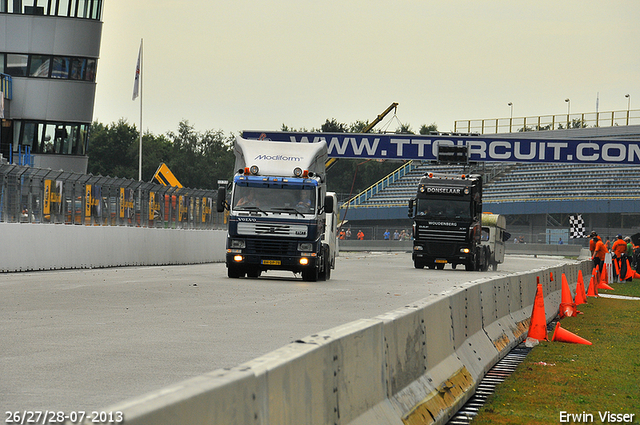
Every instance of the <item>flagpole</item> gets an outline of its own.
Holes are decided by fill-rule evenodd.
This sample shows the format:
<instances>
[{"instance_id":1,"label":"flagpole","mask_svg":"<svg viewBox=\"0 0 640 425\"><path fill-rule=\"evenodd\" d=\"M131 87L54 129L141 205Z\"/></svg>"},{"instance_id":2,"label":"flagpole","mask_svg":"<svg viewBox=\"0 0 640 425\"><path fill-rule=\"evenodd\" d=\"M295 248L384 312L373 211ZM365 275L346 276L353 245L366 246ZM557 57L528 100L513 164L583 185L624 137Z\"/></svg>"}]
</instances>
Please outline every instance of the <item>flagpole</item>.
<instances>
[{"instance_id":1,"label":"flagpole","mask_svg":"<svg viewBox=\"0 0 640 425\"><path fill-rule=\"evenodd\" d=\"M142 73L143 65L143 39L141 39L140 52L140 121L139 144L139 181L142 181L142 146L143 126L142 122L143 110L143 77L142 79L143 71Z\"/></svg>"}]
</instances>

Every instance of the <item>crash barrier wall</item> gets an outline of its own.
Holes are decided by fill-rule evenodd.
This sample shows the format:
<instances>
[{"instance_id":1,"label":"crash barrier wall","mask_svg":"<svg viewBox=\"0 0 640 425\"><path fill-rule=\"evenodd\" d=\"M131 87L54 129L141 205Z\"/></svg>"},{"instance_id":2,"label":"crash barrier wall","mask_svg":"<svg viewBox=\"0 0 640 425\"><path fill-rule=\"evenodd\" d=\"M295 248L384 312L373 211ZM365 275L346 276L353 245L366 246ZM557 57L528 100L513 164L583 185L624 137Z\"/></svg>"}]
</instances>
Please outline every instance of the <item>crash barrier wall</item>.
<instances>
[{"instance_id":1,"label":"crash barrier wall","mask_svg":"<svg viewBox=\"0 0 640 425\"><path fill-rule=\"evenodd\" d=\"M553 255L577 257L581 255L581 251L583 248L579 245L569 245L533 244L524 244L506 243L505 248L506 254L541 255ZM341 251L400 251L411 252L413 248L413 241L409 240L399 241L371 240L357 241L359 240L339 240Z\"/></svg>"},{"instance_id":2,"label":"crash barrier wall","mask_svg":"<svg viewBox=\"0 0 640 425\"><path fill-rule=\"evenodd\" d=\"M187 264L224 261L226 232L221 230L207 230L185 229L180 230L111 226L78 226L8 223L0 223L0 238L2 249L0 257L0 272L16 271L146 265Z\"/></svg>"},{"instance_id":3,"label":"crash barrier wall","mask_svg":"<svg viewBox=\"0 0 640 425\"><path fill-rule=\"evenodd\" d=\"M444 424L472 394L484 374L525 337L528 330L538 279L543 287L547 322L556 316L561 298L561 274L565 275L574 291L579 270L589 277L591 262L585 261L492 279L483 279L453 287L449 290L371 319L362 319L304 338L251 361L230 369L217 370L108 408L107 411L122 411L128 425L148 424L171 425L200 423L231 424L346 424L353 425L398 424Z\"/></svg>"},{"instance_id":4,"label":"crash barrier wall","mask_svg":"<svg viewBox=\"0 0 640 425\"><path fill-rule=\"evenodd\" d=\"M224 227L224 214L216 212L217 191L210 190L172 187L129 179L108 177L15 165L0 164L0 222L11 223L33 223L166 228L199 229L214 229Z\"/></svg>"}]
</instances>

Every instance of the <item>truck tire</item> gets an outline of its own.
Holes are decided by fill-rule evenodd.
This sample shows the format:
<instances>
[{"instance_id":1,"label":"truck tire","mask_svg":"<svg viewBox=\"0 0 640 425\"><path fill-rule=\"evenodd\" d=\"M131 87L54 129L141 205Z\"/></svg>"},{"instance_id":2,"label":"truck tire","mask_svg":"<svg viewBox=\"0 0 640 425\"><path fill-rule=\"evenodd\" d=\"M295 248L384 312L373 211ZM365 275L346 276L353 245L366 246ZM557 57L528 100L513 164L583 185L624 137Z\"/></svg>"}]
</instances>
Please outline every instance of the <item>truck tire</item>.
<instances>
[{"instance_id":1,"label":"truck tire","mask_svg":"<svg viewBox=\"0 0 640 425\"><path fill-rule=\"evenodd\" d=\"M317 267L312 267L314 268L307 268L302 271L302 279L305 281L315 282L318 281L319 275L319 271Z\"/></svg>"},{"instance_id":2,"label":"truck tire","mask_svg":"<svg viewBox=\"0 0 640 425\"><path fill-rule=\"evenodd\" d=\"M256 278L260 277L262 271L260 269L256 268L251 268L253 269L249 269L246 273L247 277L252 278Z\"/></svg>"},{"instance_id":3,"label":"truck tire","mask_svg":"<svg viewBox=\"0 0 640 425\"><path fill-rule=\"evenodd\" d=\"M323 249L323 256L322 261L323 267L323 271L319 273L319 280L324 281L328 280L330 279L331 271L331 266L329 263L329 256L330 250L328 246L324 244Z\"/></svg>"},{"instance_id":4,"label":"truck tire","mask_svg":"<svg viewBox=\"0 0 640 425\"><path fill-rule=\"evenodd\" d=\"M245 273L240 267L233 265L229 265L228 268L228 277L231 278L237 278L244 277Z\"/></svg>"},{"instance_id":5,"label":"truck tire","mask_svg":"<svg viewBox=\"0 0 640 425\"><path fill-rule=\"evenodd\" d=\"M478 258L477 257L477 252L469 261L465 263L465 270L468 271L476 271L477 269Z\"/></svg>"}]
</instances>

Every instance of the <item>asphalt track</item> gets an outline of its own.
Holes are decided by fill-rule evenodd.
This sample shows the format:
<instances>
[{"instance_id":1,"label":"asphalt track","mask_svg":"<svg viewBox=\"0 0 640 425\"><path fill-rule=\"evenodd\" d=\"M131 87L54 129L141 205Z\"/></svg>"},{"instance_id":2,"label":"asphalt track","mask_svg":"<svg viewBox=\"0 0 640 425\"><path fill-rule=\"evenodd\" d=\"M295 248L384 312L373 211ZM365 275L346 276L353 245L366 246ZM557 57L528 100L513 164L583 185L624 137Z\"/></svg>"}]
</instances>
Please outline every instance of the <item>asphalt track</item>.
<instances>
[{"instance_id":1,"label":"asphalt track","mask_svg":"<svg viewBox=\"0 0 640 425\"><path fill-rule=\"evenodd\" d=\"M343 253L338 259L330 281L308 283L288 272L270 272L257 279L227 279L225 265L220 263L184 266L135 267L0 274L0 403L3 412L28 410L87 411L105 408L116 403L219 368L232 367L283 346L295 340L357 319L373 317L450 289L458 283L556 265L570 260L551 257L509 256L496 272L466 272L462 270L416 270L408 253Z\"/></svg>"}]
</instances>

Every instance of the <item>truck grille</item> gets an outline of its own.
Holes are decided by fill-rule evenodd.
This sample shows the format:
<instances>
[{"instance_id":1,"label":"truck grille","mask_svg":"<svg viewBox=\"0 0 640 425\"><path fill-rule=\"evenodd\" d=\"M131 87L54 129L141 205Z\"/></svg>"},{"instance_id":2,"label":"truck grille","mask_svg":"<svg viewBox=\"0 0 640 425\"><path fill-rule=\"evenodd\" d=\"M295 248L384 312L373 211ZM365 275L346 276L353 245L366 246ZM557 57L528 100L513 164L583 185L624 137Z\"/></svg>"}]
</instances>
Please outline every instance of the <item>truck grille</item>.
<instances>
[{"instance_id":1,"label":"truck grille","mask_svg":"<svg viewBox=\"0 0 640 425\"><path fill-rule=\"evenodd\" d=\"M293 241L287 241L264 239L259 240L253 239L246 239L246 246L247 252L252 253L256 252L265 254L294 255L297 253L297 242Z\"/></svg>"},{"instance_id":2,"label":"truck grille","mask_svg":"<svg viewBox=\"0 0 640 425\"><path fill-rule=\"evenodd\" d=\"M308 227L305 225L295 225L272 223L267 223L243 222L239 222L237 226L238 235L269 235L287 237L303 238L307 236L307 231Z\"/></svg>"},{"instance_id":3,"label":"truck grille","mask_svg":"<svg viewBox=\"0 0 640 425\"><path fill-rule=\"evenodd\" d=\"M467 228L460 229L460 227L436 228L432 226L424 225L421 224L417 226L417 240L430 241L461 242L465 242L467 238Z\"/></svg>"}]
</instances>

